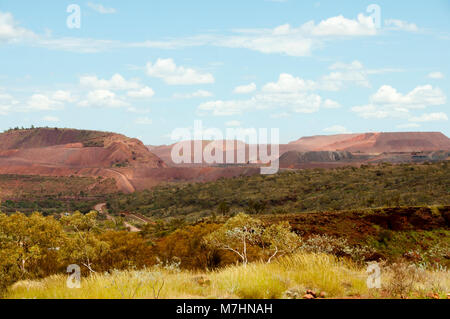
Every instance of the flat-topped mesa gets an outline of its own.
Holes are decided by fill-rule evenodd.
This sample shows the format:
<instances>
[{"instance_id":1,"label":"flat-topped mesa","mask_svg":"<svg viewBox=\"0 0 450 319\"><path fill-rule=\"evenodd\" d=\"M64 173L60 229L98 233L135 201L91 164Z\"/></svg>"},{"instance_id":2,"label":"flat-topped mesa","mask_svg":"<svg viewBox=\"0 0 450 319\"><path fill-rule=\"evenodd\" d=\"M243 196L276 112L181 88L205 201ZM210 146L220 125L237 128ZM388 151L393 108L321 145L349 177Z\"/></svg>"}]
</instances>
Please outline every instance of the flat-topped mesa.
<instances>
[{"instance_id":1,"label":"flat-topped mesa","mask_svg":"<svg viewBox=\"0 0 450 319\"><path fill-rule=\"evenodd\" d=\"M60 128L33 128L31 129L12 129L1 134L0 135L0 149L19 149L36 148L60 145L81 143L84 146L92 146L103 147L103 141L106 137L119 134L106 132Z\"/></svg>"},{"instance_id":2,"label":"flat-topped mesa","mask_svg":"<svg viewBox=\"0 0 450 319\"><path fill-rule=\"evenodd\" d=\"M297 146L307 150L316 151L345 151L367 153L402 152L414 152L427 151L450 150L450 138L439 132L400 132L388 133L383 132L379 133L345 134L326 136L320 136L304 137L288 145Z\"/></svg>"}]
</instances>

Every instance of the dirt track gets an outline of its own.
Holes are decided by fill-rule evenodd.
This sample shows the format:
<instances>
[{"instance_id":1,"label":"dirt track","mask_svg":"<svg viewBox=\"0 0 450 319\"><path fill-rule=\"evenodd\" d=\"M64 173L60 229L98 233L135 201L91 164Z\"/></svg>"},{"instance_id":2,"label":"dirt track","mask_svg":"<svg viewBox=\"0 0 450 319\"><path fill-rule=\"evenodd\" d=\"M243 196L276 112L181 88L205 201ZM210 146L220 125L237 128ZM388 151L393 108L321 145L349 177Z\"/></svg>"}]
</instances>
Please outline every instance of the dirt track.
<instances>
[{"instance_id":1,"label":"dirt track","mask_svg":"<svg viewBox=\"0 0 450 319\"><path fill-rule=\"evenodd\" d=\"M117 185L120 190L124 190L127 192L131 193L135 192L136 189L135 188L128 179L125 175L115 170L111 169L107 169L107 171L112 172L117 176L119 177L117 178L116 179Z\"/></svg>"},{"instance_id":2,"label":"dirt track","mask_svg":"<svg viewBox=\"0 0 450 319\"><path fill-rule=\"evenodd\" d=\"M100 213L105 215L108 220L114 220L114 217L113 217L107 212L106 207L106 203L100 203L94 206L94 210L98 211ZM140 232L140 229L126 222L124 222L124 225L132 232Z\"/></svg>"}]
</instances>

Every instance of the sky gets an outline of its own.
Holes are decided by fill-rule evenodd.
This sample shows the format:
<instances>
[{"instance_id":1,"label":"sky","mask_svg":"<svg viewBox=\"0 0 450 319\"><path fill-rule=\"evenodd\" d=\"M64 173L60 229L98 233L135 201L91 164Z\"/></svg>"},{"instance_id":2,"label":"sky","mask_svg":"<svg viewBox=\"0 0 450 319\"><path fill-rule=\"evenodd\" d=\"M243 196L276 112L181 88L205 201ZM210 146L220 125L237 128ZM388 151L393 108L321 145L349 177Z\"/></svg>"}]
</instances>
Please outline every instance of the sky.
<instances>
[{"instance_id":1,"label":"sky","mask_svg":"<svg viewBox=\"0 0 450 319\"><path fill-rule=\"evenodd\" d=\"M449 136L450 52L450 0L412 1L324 1L266 0L226 1L180 0L148 1L50 1L0 0L0 131L15 127L46 126L111 131L138 138L150 145L172 144L171 133L178 128L192 128L196 121L201 121L204 128L216 128L225 132L225 128L278 128L281 142L286 143L305 136L347 133L413 131L439 131Z\"/></svg>"}]
</instances>

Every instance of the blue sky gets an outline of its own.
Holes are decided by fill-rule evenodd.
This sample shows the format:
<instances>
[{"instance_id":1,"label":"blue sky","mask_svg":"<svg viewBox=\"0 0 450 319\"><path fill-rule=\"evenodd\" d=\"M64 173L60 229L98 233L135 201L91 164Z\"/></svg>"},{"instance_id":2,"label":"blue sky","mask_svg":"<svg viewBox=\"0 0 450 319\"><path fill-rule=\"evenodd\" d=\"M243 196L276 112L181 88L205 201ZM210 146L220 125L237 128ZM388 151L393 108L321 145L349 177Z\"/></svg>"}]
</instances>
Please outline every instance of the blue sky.
<instances>
[{"instance_id":1,"label":"blue sky","mask_svg":"<svg viewBox=\"0 0 450 319\"><path fill-rule=\"evenodd\" d=\"M450 46L450 1L445 1L305 1L283 0L213 1L43 1L0 1L0 130L18 126L52 126L113 131L140 138L147 144L171 144L170 134L174 129L193 126L195 120L202 120L203 127L279 128L281 142L289 142L303 136L353 132L386 131L440 131L449 136ZM66 21L76 22L66 10L71 3L80 7L80 28L69 28Z\"/></svg>"}]
</instances>

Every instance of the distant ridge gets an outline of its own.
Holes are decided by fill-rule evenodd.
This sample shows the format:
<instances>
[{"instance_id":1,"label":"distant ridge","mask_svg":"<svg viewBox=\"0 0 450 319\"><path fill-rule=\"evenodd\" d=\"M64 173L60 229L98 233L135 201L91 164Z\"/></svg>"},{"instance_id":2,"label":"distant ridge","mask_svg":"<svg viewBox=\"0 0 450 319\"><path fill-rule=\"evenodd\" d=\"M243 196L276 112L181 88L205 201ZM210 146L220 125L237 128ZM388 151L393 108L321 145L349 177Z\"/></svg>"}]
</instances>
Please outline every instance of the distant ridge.
<instances>
[{"instance_id":1,"label":"distant ridge","mask_svg":"<svg viewBox=\"0 0 450 319\"><path fill-rule=\"evenodd\" d=\"M319 136L303 137L296 141L290 143L289 145L295 145L311 151L345 151L367 153L402 152L414 152L427 151L450 150L450 138L439 132L395 132L391 133L373 133L351 134L343 134L327 136Z\"/></svg>"},{"instance_id":2,"label":"distant ridge","mask_svg":"<svg viewBox=\"0 0 450 319\"><path fill-rule=\"evenodd\" d=\"M363 133L349 134L327 135L303 137L288 144L279 144L280 156L288 152L346 152L368 154L376 154L400 152L404 152L445 151L450 150L450 138L439 132L395 132L391 133ZM170 166L180 166L173 163L171 159L171 151L174 144L170 145L152 146L147 146L150 150L162 159ZM236 145L237 149L245 148L248 152L248 145L240 141ZM293 155L296 153L291 153L289 158L296 157L305 155ZM193 141L184 141L183 144L188 145ZM209 141L203 141L203 148ZM232 152L236 150L228 150L228 152ZM249 162L255 162L252 158ZM190 166L184 164L181 166ZM311 157L315 158L316 154Z\"/></svg>"},{"instance_id":3,"label":"distant ridge","mask_svg":"<svg viewBox=\"0 0 450 319\"><path fill-rule=\"evenodd\" d=\"M109 132L53 128L33 128L31 129L14 129L0 134L0 174L55 176L88 176L114 178L119 191L128 192L150 188L161 183L174 182L203 182L243 175L259 174L260 159L246 156L245 163L235 164L190 164L182 165L174 164L171 159L171 150L173 146L145 146L140 140ZM281 168L312 168L319 167L326 168L382 162L403 163L401 162L434 161L447 159L450 153L450 139L443 134L438 132L413 132L409 133L370 133L304 137L288 144L279 145ZM223 142L220 147L226 152L234 153L238 150L245 150L248 155L249 145L238 141L231 149ZM203 141L204 148L210 141ZM188 146L193 141L185 141Z\"/></svg>"}]
</instances>

